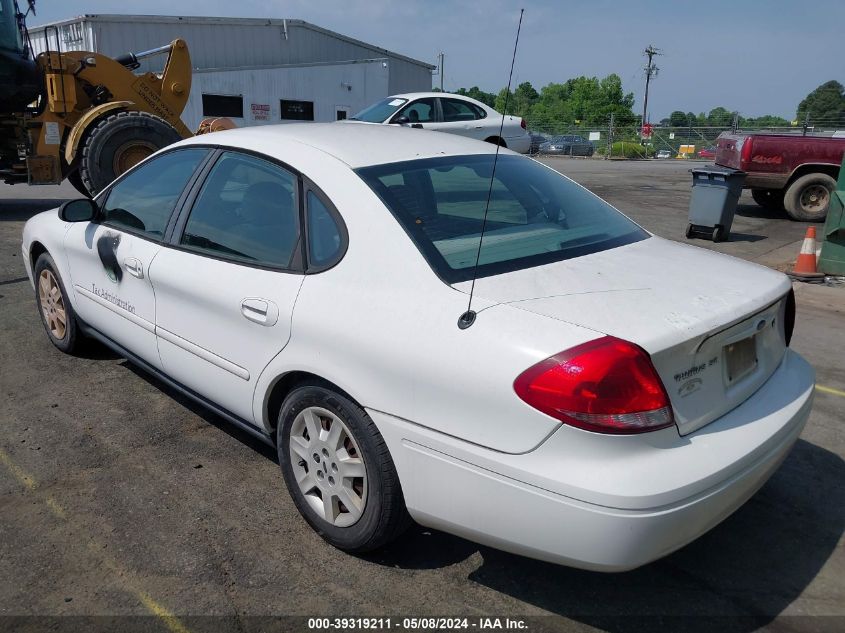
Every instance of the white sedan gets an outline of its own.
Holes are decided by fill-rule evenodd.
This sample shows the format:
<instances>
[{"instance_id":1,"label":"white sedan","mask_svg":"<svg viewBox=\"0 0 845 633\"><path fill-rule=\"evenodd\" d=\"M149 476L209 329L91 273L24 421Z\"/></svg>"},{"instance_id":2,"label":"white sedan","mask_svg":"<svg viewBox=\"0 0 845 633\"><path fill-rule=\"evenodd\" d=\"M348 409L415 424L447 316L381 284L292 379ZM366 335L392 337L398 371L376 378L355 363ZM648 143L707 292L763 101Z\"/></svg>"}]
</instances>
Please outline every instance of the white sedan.
<instances>
[{"instance_id":1,"label":"white sedan","mask_svg":"<svg viewBox=\"0 0 845 633\"><path fill-rule=\"evenodd\" d=\"M366 108L348 120L368 123L391 124L450 133L496 144L520 153L529 153L531 140L524 119L511 115L505 116L503 122L502 115L482 102L461 95L439 92L421 92L390 96Z\"/></svg>"},{"instance_id":2,"label":"white sedan","mask_svg":"<svg viewBox=\"0 0 845 633\"><path fill-rule=\"evenodd\" d=\"M635 568L679 548L723 520L757 491L785 458L807 420L813 396L814 370L788 346L796 314L789 279L773 270L653 236L587 190L538 162L502 149L495 167L493 145L393 126L295 124L234 130L187 139L157 153L118 179L93 200L77 200L33 217L24 228L22 251L46 333L57 348L73 353L87 336L99 340L223 417L277 447L286 486L303 517L329 543L349 551L369 551L398 536L410 520L502 549L571 566L609 571Z\"/></svg>"}]
</instances>

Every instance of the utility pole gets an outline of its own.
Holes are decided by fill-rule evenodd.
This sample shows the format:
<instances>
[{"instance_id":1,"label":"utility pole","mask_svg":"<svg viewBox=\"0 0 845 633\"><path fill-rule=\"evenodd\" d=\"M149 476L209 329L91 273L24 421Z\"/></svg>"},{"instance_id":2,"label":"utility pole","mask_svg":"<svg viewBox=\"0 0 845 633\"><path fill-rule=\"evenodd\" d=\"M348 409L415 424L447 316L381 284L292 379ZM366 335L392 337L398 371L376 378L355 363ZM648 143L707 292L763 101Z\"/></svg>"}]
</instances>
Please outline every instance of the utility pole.
<instances>
[{"instance_id":1,"label":"utility pole","mask_svg":"<svg viewBox=\"0 0 845 633\"><path fill-rule=\"evenodd\" d=\"M440 79L440 88L441 92L444 91L444 58L445 56L442 50L439 54L439 63L438 67Z\"/></svg>"},{"instance_id":2,"label":"utility pole","mask_svg":"<svg viewBox=\"0 0 845 633\"><path fill-rule=\"evenodd\" d=\"M614 113L610 113L610 117L608 131L608 149L605 155L605 161L612 156L612 151L614 131Z\"/></svg>"},{"instance_id":3,"label":"utility pole","mask_svg":"<svg viewBox=\"0 0 845 633\"><path fill-rule=\"evenodd\" d=\"M657 55L662 55L659 49L655 48L653 45L649 45L644 52L648 59L648 63L645 69L645 75L646 79L642 120L644 125L648 122L647 111L648 102L649 86L652 77L656 77L660 69L653 63L653 57Z\"/></svg>"}]
</instances>

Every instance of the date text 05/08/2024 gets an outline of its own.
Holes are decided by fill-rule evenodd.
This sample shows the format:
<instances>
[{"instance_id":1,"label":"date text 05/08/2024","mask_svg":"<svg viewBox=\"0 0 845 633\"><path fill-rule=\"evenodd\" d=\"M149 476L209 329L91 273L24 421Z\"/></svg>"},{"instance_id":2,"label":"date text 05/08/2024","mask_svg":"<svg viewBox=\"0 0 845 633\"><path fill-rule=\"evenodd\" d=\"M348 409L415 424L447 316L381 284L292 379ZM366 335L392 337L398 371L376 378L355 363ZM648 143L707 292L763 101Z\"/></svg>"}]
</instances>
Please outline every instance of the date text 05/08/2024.
<instances>
[{"instance_id":1,"label":"date text 05/08/2024","mask_svg":"<svg viewBox=\"0 0 845 633\"><path fill-rule=\"evenodd\" d=\"M473 618L425 617L389 618L384 617L362 618L308 618L308 629L313 631L330 630L471 630L523 630L528 628L527 623L522 619L490 617L477 617Z\"/></svg>"}]
</instances>

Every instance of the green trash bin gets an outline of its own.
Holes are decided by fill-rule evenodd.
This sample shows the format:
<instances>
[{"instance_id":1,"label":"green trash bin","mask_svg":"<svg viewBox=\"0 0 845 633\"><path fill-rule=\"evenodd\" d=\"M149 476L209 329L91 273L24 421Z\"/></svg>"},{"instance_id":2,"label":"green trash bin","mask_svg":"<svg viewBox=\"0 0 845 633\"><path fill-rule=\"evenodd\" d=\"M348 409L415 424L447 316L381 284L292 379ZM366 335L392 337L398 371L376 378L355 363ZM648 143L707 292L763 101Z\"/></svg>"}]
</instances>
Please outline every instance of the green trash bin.
<instances>
[{"instance_id":1,"label":"green trash bin","mask_svg":"<svg viewBox=\"0 0 845 633\"><path fill-rule=\"evenodd\" d=\"M689 222L686 233L686 238L699 237L706 237L715 242L723 241L729 237L737 203L741 193L746 174L745 172L715 165L708 165L689 170L693 177L692 190L689 208Z\"/></svg>"},{"instance_id":2,"label":"green trash bin","mask_svg":"<svg viewBox=\"0 0 845 633\"><path fill-rule=\"evenodd\" d=\"M830 275L845 275L845 157L843 157L843 163L839 173L839 177L836 190L831 192L831 197L827 217L823 231L823 240L818 265L818 271Z\"/></svg>"}]
</instances>

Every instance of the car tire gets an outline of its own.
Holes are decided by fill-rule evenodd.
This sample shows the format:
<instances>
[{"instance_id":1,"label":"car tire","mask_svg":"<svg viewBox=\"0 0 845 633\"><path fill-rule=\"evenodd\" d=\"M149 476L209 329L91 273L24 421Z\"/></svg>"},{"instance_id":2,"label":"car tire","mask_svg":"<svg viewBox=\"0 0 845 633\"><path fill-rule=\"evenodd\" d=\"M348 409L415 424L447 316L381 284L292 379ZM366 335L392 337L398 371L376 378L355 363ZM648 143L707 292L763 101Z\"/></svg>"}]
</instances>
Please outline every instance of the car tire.
<instances>
[{"instance_id":1,"label":"car tire","mask_svg":"<svg viewBox=\"0 0 845 633\"><path fill-rule=\"evenodd\" d=\"M821 173L811 173L798 178L787 188L784 197L784 206L789 217L797 221L821 222L825 220L831 197L831 193L836 189L836 182L831 176Z\"/></svg>"},{"instance_id":2,"label":"car tire","mask_svg":"<svg viewBox=\"0 0 845 633\"><path fill-rule=\"evenodd\" d=\"M783 211L784 207L784 190L780 189L752 189L751 194L754 201L760 206L766 209L774 211Z\"/></svg>"},{"instance_id":3,"label":"car tire","mask_svg":"<svg viewBox=\"0 0 845 633\"><path fill-rule=\"evenodd\" d=\"M289 492L299 512L314 530L331 545L348 552L365 552L377 549L401 535L410 523L396 469L384 440L366 411L348 398L326 385L315 383L301 385L292 390L284 400L278 418L277 447L281 469Z\"/></svg>"},{"instance_id":4,"label":"car tire","mask_svg":"<svg viewBox=\"0 0 845 633\"><path fill-rule=\"evenodd\" d=\"M63 282L53 259L48 253L42 253L38 258L34 268L35 290L36 303L40 317L49 338L55 347L65 353L71 354L79 349L82 337L74 310L69 300Z\"/></svg>"},{"instance_id":5,"label":"car tire","mask_svg":"<svg viewBox=\"0 0 845 633\"><path fill-rule=\"evenodd\" d=\"M117 177L151 154L182 139L177 130L165 120L149 113L134 111L122 111L104 118L89 132L84 140L79 170L84 186L92 195L96 195Z\"/></svg>"}]
</instances>

